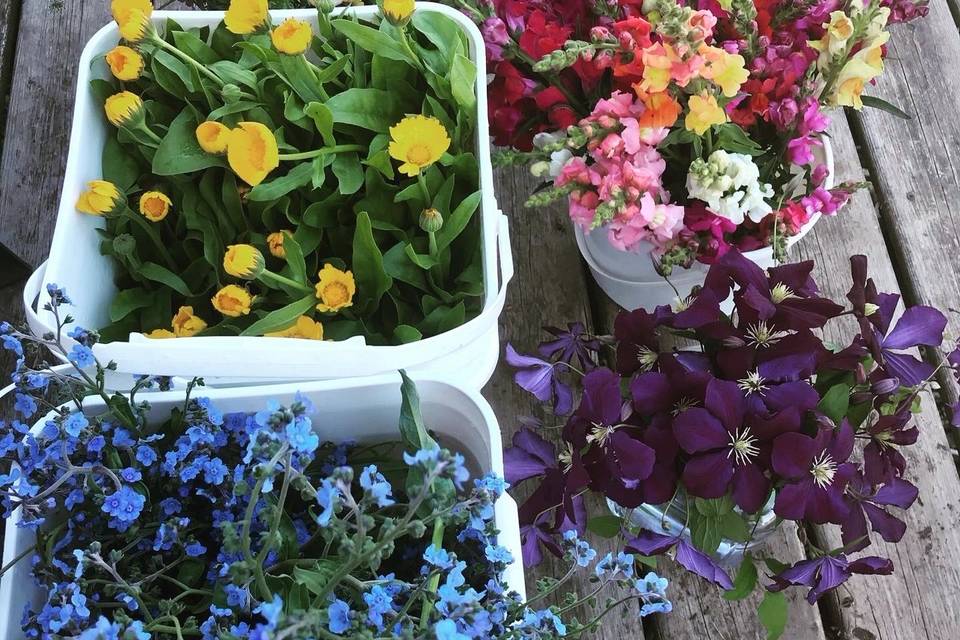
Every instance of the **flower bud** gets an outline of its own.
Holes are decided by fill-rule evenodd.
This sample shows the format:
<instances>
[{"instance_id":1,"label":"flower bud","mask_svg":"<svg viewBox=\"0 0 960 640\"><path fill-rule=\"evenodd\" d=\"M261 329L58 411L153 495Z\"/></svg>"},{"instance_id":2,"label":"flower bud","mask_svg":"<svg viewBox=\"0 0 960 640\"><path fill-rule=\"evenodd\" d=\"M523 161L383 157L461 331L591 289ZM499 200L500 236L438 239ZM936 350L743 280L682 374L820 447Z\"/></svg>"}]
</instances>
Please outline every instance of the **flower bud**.
<instances>
[{"instance_id":1,"label":"flower bud","mask_svg":"<svg viewBox=\"0 0 960 640\"><path fill-rule=\"evenodd\" d=\"M137 51L127 46L120 45L105 54L105 59L114 77L119 80L128 82L137 80L140 76L144 68L144 60L141 54Z\"/></svg>"},{"instance_id":2,"label":"flower bud","mask_svg":"<svg viewBox=\"0 0 960 640\"><path fill-rule=\"evenodd\" d=\"M161 192L157 191L149 191L142 195L139 202L139 209L141 214L146 218L152 222L160 222L166 218L172 206L172 202L168 196Z\"/></svg>"},{"instance_id":3,"label":"flower bud","mask_svg":"<svg viewBox=\"0 0 960 640\"><path fill-rule=\"evenodd\" d=\"M436 233L442 229L444 221L442 215L437 209L431 208L429 209L425 209L421 214L419 224L422 230L428 233Z\"/></svg>"},{"instance_id":4,"label":"flower bud","mask_svg":"<svg viewBox=\"0 0 960 640\"><path fill-rule=\"evenodd\" d=\"M252 245L240 244L229 246L224 256L223 265L224 269L229 275L246 280L255 280L263 273L265 266L264 258L261 252Z\"/></svg>"},{"instance_id":5,"label":"flower bud","mask_svg":"<svg viewBox=\"0 0 960 640\"><path fill-rule=\"evenodd\" d=\"M879 306L875 304L871 303L866 303L864 306L864 316L868 317L873 315L879 310Z\"/></svg>"},{"instance_id":6,"label":"flower bud","mask_svg":"<svg viewBox=\"0 0 960 640\"><path fill-rule=\"evenodd\" d=\"M105 114L109 122L117 127L129 126L134 128L143 121L143 104L141 99L137 95L127 91L123 91L108 98L104 105Z\"/></svg>"},{"instance_id":7,"label":"flower bud","mask_svg":"<svg viewBox=\"0 0 960 640\"><path fill-rule=\"evenodd\" d=\"M390 24L400 27L405 26L410 20L415 10L415 0L382 0L381 10L384 16Z\"/></svg>"},{"instance_id":8,"label":"flower bud","mask_svg":"<svg viewBox=\"0 0 960 640\"><path fill-rule=\"evenodd\" d=\"M116 255L125 257L133 255L136 251L136 242L133 236L129 234L120 234L113 239L113 250Z\"/></svg>"},{"instance_id":9,"label":"flower bud","mask_svg":"<svg viewBox=\"0 0 960 640\"><path fill-rule=\"evenodd\" d=\"M90 215L101 216L113 213L123 201L123 195L113 183L102 180L95 180L88 183L88 189L81 193L76 204L76 210Z\"/></svg>"}]
</instances>

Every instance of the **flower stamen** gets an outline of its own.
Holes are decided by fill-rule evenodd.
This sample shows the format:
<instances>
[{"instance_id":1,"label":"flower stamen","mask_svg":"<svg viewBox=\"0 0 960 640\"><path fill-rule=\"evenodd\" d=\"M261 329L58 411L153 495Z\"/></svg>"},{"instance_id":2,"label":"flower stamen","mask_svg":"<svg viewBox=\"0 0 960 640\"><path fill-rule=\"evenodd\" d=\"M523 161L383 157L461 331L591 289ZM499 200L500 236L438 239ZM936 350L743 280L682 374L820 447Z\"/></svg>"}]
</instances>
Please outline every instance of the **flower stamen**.
<instances>
[{"instance_id":1,"label":"flower stamen","mask_svg":"<svg viewBox=\"0 0 960 640\"><path fill-rule=\"evenodd\" d=\"M605 447L608 439L613 434L617 427L602 424L594 422L592 431L588 434L586 439L588 443L596 444L602 447Z\"/></svg>"},{"instance_id":2,"label":"flower stamen","mask_svg":"<svg viewBox=\"0 0 960 640\"><path fill-rule=\"evenodd\" d=\"M660 355L645 345L639 345L637 349L637 358L641 372L647 372L653 369Z\"/></svg>"},{"instance_id":3,"label":"flower stamen","mask_svg":"<svg viewBox=\"0 0 960 640\"><path fill-rule=\"evenodd\" d=\"M763 392L767 390L766 380L760 375L758 370L748 373L747 377L737 381L740 388L742 390L748 395L752 393L757 393L763 396Z\"/></svg>"},{"instance_id":4,"label":"flower stamen","mask_svg":"<svg viewBox=\"0 0 960 640\"><path fill-rule=\"evenodd\" d=\"M814 479L814 481L821 489L825 489L831 485L836 474L838 465L828 452L824 451L814 459L810 472Z\"/></svg>"},{"instance_id":5,"label":"flower stamen","mask_svg":"<svg viewBox=\"0 0 960 640\"><path fill-rule=\"evenodd\" d=\"M752 459L757 457L760 451L756 444L758 439L751 435L749 426L741 431L740 429L730 434L730 449L727 455L728 460L733 455L736 465L740 466L744 466L750 463Z\"/></svg>"},{"instance_id":6,"label":"flower stamen","mask_svg":"<svg viewBox=\"0 0 960 640\"><path fill-rule=\"evenodd\" d=\"M771 300L776 304L782 303L785 300L797 297L791 288L782 283L778 283L771 291Z\"/></svg>"},{"instance_id":7,"label":"flower stamen","mask_svg":"<svg viewBox=\"0 0 960 640\"><path fill-rule=\"evenodd\" d=\"M776 330L767 325L766 321L761 321L756 324L749 325L746 332L749 344L762 348L766 348L774 345L787 335L787 332Z\"/></svg>"}]
</instances>

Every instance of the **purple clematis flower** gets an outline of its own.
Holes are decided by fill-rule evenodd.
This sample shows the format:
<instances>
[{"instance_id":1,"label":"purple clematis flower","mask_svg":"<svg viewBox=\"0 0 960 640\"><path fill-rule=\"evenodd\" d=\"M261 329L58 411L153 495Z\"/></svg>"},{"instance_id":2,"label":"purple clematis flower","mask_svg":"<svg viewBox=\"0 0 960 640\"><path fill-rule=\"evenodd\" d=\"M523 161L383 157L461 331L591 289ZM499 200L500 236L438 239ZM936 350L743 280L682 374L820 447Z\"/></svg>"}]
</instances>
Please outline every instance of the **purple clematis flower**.
<instances>
[{"instance_id":1,"label":"purple clematis flower","mask_svg":"<svg viewBox=\"0 0 960 640\"><path fill-rule=\"evenodd\" d=\"M895 327L885 335L871 326L863 329L872 329L872 336L864 336L880 370L888 377L897 378L903 386L912 387L919 385L931 376L934 370L934 365L922 361L915 356L904 352L921 346L940 347L947 322L946 317L939 311L931 307L923 306L915 306L907 309L897 322Z\"/></svg>"},{"instance_id":2,"label":"purple clematis flower","mask_svg":"<svg viewBox=\"0 0 960 640\"><path fill-rule=\"evenodd\" d=\"M907 427L913 417L910 407L914 398L910 398L901 405L899 410L889 415L882 416L866 430L870 436L870 441L864 448L863 454L865 479L875 485L883 484L902 475L906 467L906 460L898 447L913 445L919 437L919 429L915 426Z\"/></svg>"},{"instance_id":3,"label":"purple clematis flower","mask_svg":"<svg viewBox=\"0 0 960 640\"><path fill-rule=\"evenodd\" d=\"M641 530L638 535L626 543L625 550L629 553L637 553L647 556L660 555L676 547L676 561L687 570L725 589L733 589L733 583L728 573L708 556L698 550L689 543L679 537L660 534L647 530Z\"/></svg>"},{"instance_id":4,"label":"purple clematis flower","mask_svg":"<svg viewBox=\"0 0 960 640\"><path fill-rule=\"evenodd\" d=\"M850 508L849 516L842 522L842 541L848 551L859 551L869 546L867 519L872 527L885 541L895 543L901 540L906 530L906 525L903 521L887 512L884 507L893 506L903 509L909 509L918 497L918 488L906 480L895 478L878 488L867 481L861 473L857 472L852 477L846 489L846 500Z\"/></svg>"},{"instance_id":5,"label":"purple clematis flower","mask_svg":"<svg viewBox=\"0 0 960 640\"><path fill-rule=\"evenodd\" d=\"M565 365L553 363L531 356L522 355L516 352L512 345L508 344L506 348L506 360L509 365L517 369L514 379L518 386L529 392L542 402L551 404L555 413L559 415L568 415L573 405L573 393L571 388L560 380L558 376L558 367Z\"/></svg>"},{"instance_id":6,"label":"purple clematis flower","mask_svg":"<svg viewBox=\"0 0 960 640\"><path fill-rule=\"evenodd\" d=\"M888 575L894 572L891 560L874 556L864 557L850 562L844 554L823 556L815 559L802 561L773 576L774 583L766 587L769 591L778 592L790 586L807 586L811 588L806 597L808 603L813 604L825 593L836 588L846 582L852 574Z\"/></svg>"},{"instance_id":7,"label":"purple clematis flower","mask_svg":"<svg viewBox=\"0 0 960 640\"><path fill-rule=\"evenodd\" d=\"M539 352L543 357L568 364L572 364L576 360L581 371L588 372L597 366L596 355L600 348L600 341L595 337L587 333L585 325L579 321L575 323L569 323L566 331L555 327L543 327L553 338L542 342L539 347Z\"/></svg>"},{"instance_id":8,"label":"purple clematis flower","mask_svg":"<svg viewBox=\"0 0 960 640\"><path fill-rule=\"evenodd\" d=\"M845 463L853 451L854 433L849 423L845 418L837 429L821 428L814 438L801 433L789 433L781 435L774 441L771 461L773 470L787 482L777 493L774 509L776 514L785 519L800 521L804 520L817 524L833 523L838 524L846 518L850 509L843 499L844 488L855 470L855 466Z\"/></svg>"},{"instance_id":9,"label":"purple clematis flower","mask_svg":"<svg viewBox=\"0 0 960 640\"><path fill-rule=\"evenodd\" d=\"M621 312L614 321L614 335L617 341L617 371L624 376L632 375L637 372L644 372L654 370L657 366L661 351L659 339L656 332L658 325L657 317L642 309L629 312Z\"/></svg>"}]
</instances>

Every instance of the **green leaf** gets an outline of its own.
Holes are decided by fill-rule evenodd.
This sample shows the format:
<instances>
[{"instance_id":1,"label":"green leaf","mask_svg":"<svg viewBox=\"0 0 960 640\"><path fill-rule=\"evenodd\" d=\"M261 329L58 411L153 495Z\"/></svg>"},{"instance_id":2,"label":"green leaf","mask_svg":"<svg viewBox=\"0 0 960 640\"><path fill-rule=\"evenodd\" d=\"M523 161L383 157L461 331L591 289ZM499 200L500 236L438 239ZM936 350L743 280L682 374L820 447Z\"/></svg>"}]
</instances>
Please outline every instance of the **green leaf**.
<instances>
[{"instance_id":1,"label":"green leaf","mask_svg":"<svg viewBox=\"0 0 960 640\"><path fill-rule=\"evenodd\" d=\"M335 558L326 558L318 561L312 569L307 569L299 566L294 568L293 575L294 580L308 589L312 594L317 595L324 593L329 582L336 572L342 562Z\"/></svg>"},{"instance_id":2,"label":"green leaf","mask_svg":"<svg viewBox=\"0 0 960 640\"><path fill-rule=\"evenodd\" d=\"M754 590L757 584L758 573L752 557L747 553L741 562L739 569L735 578L733 588L723 593L723 598L729 601L737 601L742 600L749 596Z\"/></svg>"},{"instance_id":3,"label":"green leaf","mask_svg":"<svg viewBox=\"0 0 960 640\"><path fill-rule=\"evenodd\" d=\"M864 106L871 107L888 113L902 119L908 120L912 120L913 117L898 107L878 97L863 95L861 97Z\"/></svg>"},{"instance_id":4,"label":"green leaf","mask_svg":"<svg viewBox=\"0 0 960 640\"><path fill-rule=\"evenodd\" d=\"M240 334L244 336L260 336L265 334L284 330L292 326L300 316L307 314L317 303L316 297L312 294L298 301L269 314L249 327Z\"/></svg>"},{"instance_id":5,"label":"green leaf","mask_svg":"<svg viewBox=\"0 0 960 640\"><path fill-rule=\"evenodd\" d=\"M391 126L397 124L404 116L404 108L398 99L390 92L367 88L353 88L333 96L326 104L333 114L335 123L354 125L360 127L380 133L388 133Z\"/></svg>"},{"instance_id":6,"label":"green leaf","mask_svg":"<svg viewBox=\"0 0 960 640\"><path fill-rule=\"evenodd\" d=\"M111 304L110 311L110 318L112 322L117 322L123 319L135 311L150 306L153 302L153 294L142 288L135 288L121 291L115 296Z\"/></svg>"},{"instance_id":7,"label":"green leaf","mask_svg":"<svg viewBox=\"0 0 960 640\"><path fill-rule=\"evenodd\" d=\"M419 330L414 327L407 325L398 325L394 331L394 339L400 344L407 344L420 341L423 337Z\"/></svg>"},{"instance_id":8,"label":"green leaf","mask_svg":"<svg viewBox=\"0 0 960 640\"><path fill-rule=\"evenodd\" d=\"M248 195L248 200L254 202L271 202L277 200L291 192L312 183L314 171L312 162L306 161L296 165L287 175L262 183L251 190Z\"/></svg>"},{"instance_id":9,"label":"green leaf","mask_svg":"<svg viewBox=\"0 0 960 640\"><path fill-rule=\"evenodd\" d=\"M374 54L390 59L405 62L415 66L416 62L399 42L386 33L351 20L343 19L336 19L331 21L332 26L339 32L362 48Z\"/></svg>"},{"instance_id":10,"label":"green leaf","mask_svg":"<svg viewBox=\"0 0 960 640\"><path fill-rule=\"evenodd\" d=\"M478 191L465 198L453 212L437 234L437 243L439 252L445 250L463 231L467 226L480 205L482 195L482 191Z\"/></svg>"},{"instance_id":11,"label":"green leaf","mask_svg":"<svg viewBox=\"0 0 960 640\"><path fill-rule=\"evenodd\" d=\"M302 249L299 243L291 236L287 234L283 234L283 246L285 254L285 259L291 271L294 280L304 284L308 283L306 263Z\"/></svg>"},{"instance_id":12,"label":"green leaf","mask_svg":"<svg viewBox=\"0 0 960 640\"><path fill-rule=\"evenodd\" d=\"M358 192L364 184L365 176L360 162L359 157L356 153L340 153L335 156L332 166L332 170L339 182L337 189L340 194L347 195L352 195Z\"/></svg>"},{"instance_id":13,"label":"green leaf","mask_svg":"<svg viewBox=\"0 0 960 640\"><path fill-rule=\"evenodd\" d=\"M742 543L747 542L750 538L751 533L750 526L742 515L736 512L730 512L720 517L719 522L721 536L728 540Z\"/></svg>"},{"instance_id":14,"label":"green leaf","mask_svg":"<svg viewBox=\"0 0 960 640\"><path fill-rule=\"evenodd\" d=\"M325 145L330 146L336 145L333 129L334 121L334 117L332 111L325 105L319 102L309 102L304 109L304 114L312 118L318 131L322 136Z\"/></svg>"},{"instance_id":15,"label":"green leaf","mask_svg":"<svg viewBox=\"0 0 960 640\"><path fill-rule=\"evenodd\" d=\"M477 78L477 72L476 65L468 58L460 54L456 54L453 59L450 71L451 90L454 98L460 107L468 111L474 110L476 106L475 86Z\"/></svg>"},{"instance_id":16,"label":"green leaf","mask_svg":"<svg viewBox=\"0 0 960 640\"><path fill-rule=\"evenodd\" d=\"M369 312L378 308L382 297L393 285L393 280L384 270L383 256L374 238L370 218L366 212L361 212L357 218L357 225L353 240L353 258L352 269L357 281L357 289L361 302L359 306L364 310Z\"/></svg>"},{"instance_id":17,"label":"green leaf","mask_svg":"<svg viewBox=\"0 0 960 640\"><path fill-rule=\"evenodd\" d=\"M152 169L153 173L159 176L168 176L181 175L198 171L212 167L227 167L221 156L206 153L200 147L196 138L196 130L198 123L191 108L187 106L172 122L153 159Z\"/></svg>"},{"instance_id":18,"label":"green leaf","mask_svg":"<svg viewBox=\"0 0 960 640\"><path fill-rule=\"evenodd\" d=\"M588 531L604 538L614 538L618 536L621 530L622 525L622 521L620 517L613 515L607 515L603 516L598 516L588 519L587 526Z\"/></svg>"},{"instance_id":19,"label":"green leaf","mask_svg":"<svg viewBox=\"0 0 960 640\"><path fill-rule=\"evenodd\" d=\"M257 76L255 72L245 68L238 64L231 61L224 60L220 60L207 66L226 82L240 86L244 86L254 91L258 90Z\"/></svg>"},{"instance_id":20,"label":"green leaf","mask_svg":"<svg viewBox=\"0 0 960 640\"><path fill-rule=\"evenodd\" d=\"M172 34L176 47L187 54L194 59L207 65L213 64L220 59L219 55L204 42L199 36L192 32L186 31L174 31Z\"/></svg>"},{"instance_id":21,"label":"green leaf","mask_svg":"<svg viewBox=\"0 0 960 640\"><path fill-rule=\"evenodd\" d=\"M439 445L428 432L423 421L420 405L420 398L416 385L406 372L401 370L400 372L402 379L401 392L402 402L399 423L400 432L405 446L413 452L423 449L438 449Z\"/></svg>"},{"instance_id":22,"label":"green leaf","mask_svg":"<svg viewBox=\"0 0 960 640\"><path fill-rule=\"evenodd\" d=\"M695 509L689 511L689 526L691 534L691 541L697 549L709 555L717 551L722 540L720 532L720 522L718 518L704 515Z\"/></svg>"},{"instance_id":23,"label":"green leaf","mask_svg":"<svg viewBox=\"0 0 960 640\"><path fill-rule=\"evenodd\" d=\"M437 12L429 12L423 11L414 13L411 21L415 29L421 33L449 60L454 54L462 48L462 38L463 32L457 23L448 17Z\"/></svg>"},{"instance_id":24,"label":"green leaf","mask_svg":"<svg viewBox=\"0 0 960 640\"><path fill-rule=\"evenodd\" d=\"M767 591L761 603L758 608L758 616L760 620L767 632L767 640L776 640L782 636L786 626L788 615L788 604L786 598L783 593Z\"/></svg>"},{"instance_id":25,"label":"green leaf","mask_svg":"<svg viewBox=\"0 0 960 640\"><path fill-rule=\"evenodd\" d=\"M726 123L715 127L717 134L717 139L716 146L731 152L740 153L755 156L763 154L763 150L760 145L751 139L740 126L730 123Z\"/></svg>"},{"instance_id":26,"label":"green leaf","mask_svg":"<svg viewBox=\"0 0 960 640\"><path fill-rule=\"evenodd\" d=\"M849 408L849 386L841 383L830 388L818 405L818 409L838 425L846 415Z\"/></svg>"},{"instance_id":27,"label":"green leaf","mask_svg":"<svg viewBox=\"0 0 960 640\"><path fill-rule=\"evenodd\" d=\"M136 184L141 172L136 158L127 153L123 145L118 142L116 135L108 135L102 154L102 179L113 183L122 191L127 191Z\"/></svg>"},{"instance_id":28,"label":"green leaf","mask_svg":"<svg viewBox=\"0 0 960 640\"><path fill-rule=\"evenodd\" d=\"M165 285L185 297L193 297L193 294L187 285L180 277L161 265L156 264L152 262L146 262L141 265L139 269L139 274L143 277L155 282Z\"/></svg>"}]
</instances>

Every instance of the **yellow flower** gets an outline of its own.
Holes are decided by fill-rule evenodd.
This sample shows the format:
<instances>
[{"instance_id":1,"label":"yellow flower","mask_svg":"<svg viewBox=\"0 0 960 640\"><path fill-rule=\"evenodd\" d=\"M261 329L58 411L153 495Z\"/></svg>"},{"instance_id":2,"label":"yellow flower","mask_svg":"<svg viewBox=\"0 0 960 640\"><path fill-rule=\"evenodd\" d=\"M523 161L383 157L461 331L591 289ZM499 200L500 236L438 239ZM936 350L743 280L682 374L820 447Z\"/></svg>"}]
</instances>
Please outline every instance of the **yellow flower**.
<instances>
[{"instance_id":1,"label":"yellow flower","mask_svg":"<svg viewBox=\"0 0 960 640\"><path fill-rule=\"evenodd\" d=\"M231 0L230 4L224 17L224 22L228 30L234 34L243 35L250 34L266 22L269 16L268 11L268 0Z\"/></svg>"},{"instance_id":2,"label":"yellow flower","mask_svg":"<svg viewBox=\"0 0 960 640\"><path fill-rule=\"evenodd\" d=\"M254 246L247 244L229 245L224 257L223 264L224 269L229 275L246 280L253 280L260 276L264 269L264 258L261 252Z\"/></svg>"},{"instance_id":3,"label":"yellow flower","mask_svg":"<svg viewBox=\"0 0 960 640\"><path fill-rule=\"evenodd\" d=\"M307 316L302 316L297 319L295 324L284 330L276 332L266 333L265 337L294 338L314 340L323 340L323 328L322 324Z\"/></svg>"},{"instance_id":4,"label":"yellow flower","mask_svg":"<svg viewBox=\"0 0 960 640\"><path fill-rule=\"evenodd\" d=\"M105 55L105 59L113 75L118 79L122 81L132 81L137 80L140 76L144 67L144 60L140 53L133 49L123 45L119 45L110 51Z\"/></svg>"},{"instance_id":5,"label":"yellow flower","mask_svg":"<svg viewBox=\"0 0 960 640\"><path fill-rule=\"evenodd\" d=\"M141 197L139 203L139 209L141 214L146 218L152 222L160 222L166 218L172 206L172 202L168 196L161 192L157 191L150 191L144 193Z\"/></svg>"},{"instance_id":6,"label":"yellow flower","mask_svg":"<svg viewBox=\"0 0 960 640\"><path fill-rule=\"evenodd\" d=\"M255 298L245 289L236 285L227 285L217 292L211 301L214 308L219 312L225 316L232 317L238 317L249 314Z\"/></svg>"},{"instance_id":7,"label":"yellow flower","mask_svg":"<svg viewBox=\"0 0 960 640\"><path fill-rule=\"evenodd\" d=\"M195 315L192 306L181 306L172 320L172 326L176 337L192 337L198 334L207 328L207 323L202 319Z\"/></svg>"},{"instance_id":8,"label":"yellow flower","mask_svg":"<svg viewBox=\"0 0 960 640\"><path fill-rule=\"evenodd\" d=\"M415 10L415 0L383 0L382 5L382 12L390 23L396 25L404 25L408 22Z\"/></svg>"},{"instance_id":9,"label":"yellow flower","mask_svg":"<svg viewBox=\"0 0 960 640\"><path fill-rule=\"evenodd\" d=\"M196 138L201 148L206 152L212 154L221 154L227 151L231 130L226 126L218 122L212 121L207 121L200 124L196 130Z\"/></svg>"},{"instance_id":10,"label":"yellow flower","mask_svg":"<svg viewBox=\"0 0 960 640\"><path fill-rule=\"evenodd\" d=\"M272 31L271 38L274 46L279 52L290 55L299 55L304 53L309 47L312 40L312 29L307 22L293 18L288 18Z\"/></svg>"},{"instance_id":11,"label":"yellow flower","mask_svg":"<svg viewBox=\"0 0 960 640\"><path fill-rule=\"evenodd\" d=\"M111 12L118 25L122 37L126 40L132 42L137 42L143 39L149 26L149 20L154 8L150 0L111 0Z\"/></svg>"},{"instance_id":12,"label":"yellow flower","mask_svg":"<svg viewBox=\"0 0 960 640\"><path fill-rule=\"evenodd\" d=\"M702 51L708 64L700 74L721 88L724 96L731 98L737 95L740 87L749 77L749 73L745 68L745 61L743 57L737 54L731 54L719 48L713 47L704 47Z\"/></svg>"},{"instance_id":13,"label":"yellow flower","mask_svg":"<svg viewBox=\"0 0 960 640\"><path fill-rule=\"evenodd\" d=\"M142 101L137 95L127 91L123 91L108 98L105 103L105 111L108 121L115 126L120 127L130 122L136 118L142 113L143 105Z\"/></svg>"},{"instance_id":14,"label":"yellow flower","mask_svg":"<svg viewBox=\"0 0 960 640\"><path fill-rule=\"evenodd\" d=\"M151 339L172 339L178 337L175 333L169 330L165 329L158 329L148 333L144 335Z\"/></svg>"},{"instance_id":15,"label":"yellow flower","mask_svg":"<svg viewBox=\"0 0 960 640\"><path fill-rule=\"evenodd\" d=\"M284 241L285 237L293 237L293 232L289 230L283 230L268 235L267 240L269 250L272 255L277 258L284 259L286 254L285 255Z\"/></svg>"},{"instance_id":16,"label":"yellow flower","mask_svg":"<svg viewBox=\"0 0 960 640\"><path fill-rule=\"evenodd\" d=\"M316 307L319 312L336 312L344 308L352 306L356 288L354 277L351 271L342 271L327 263L319 273L319 282L316 286L316 297L320 302Z\"/></svg>"},{"instance_id":17,"label":"yellow flower","mask_svg":"<svg viewBox=\"0 0 960 640\"><path fill-rule=\"evenodd\" d=\"M88 183L88 189L81 193L76 204L76 210L92 215L104 215L113 211L122 202L122 195L119 189L112 183L101 180L96 180Z\"/></svg>"},{"instance_id":18,"label":"yellow flower","mask_svg":"<svg viewBox=\"0 0 960 640\"><path fill-rule=\"evenodd\" d=\"M392 141L389 146L389 155L402 163L398 171L410 177L418 176L421 171L439 160L450 147L451 141L445 128L438 119L421 115L407 117L390 129Z\"/></svg>"},{"instance_id":19,"label":"yellow flower","mask_svg":"<svg viewBox=\"0 0 960 640\"><path fill-rule=\"evenodd\" d=\"M262 124L254 122L240 122L238 127L232 130L229 137L227 152L229 165L237 175L251 186L258 186L274 168L279 167L279 152L276 139L271 130Z\"/></svg>"},{"instance_id":20,"label":"yellow flower","mask_svg":"<svg viewBox=\"0 0 960 640\"><path fill-rule=\"evenodd\" d=\"M858 110L863 108L862 94L868 82L882 73L884 67L882 46L889 40L889 32L883 32L854 55L844 66L839 73L834 90L828 98L831 105L849 106Z\"/></svg>"},{"instance_id":21,"label":"yellow flower","mask_svg":"<svg viewBox=\"0 0 960 640\"><path fill-rule=\"evenodd\" d=\"M691 96L688 103L689 112L685 120L686 129L694 132L701 136L714 125L726 123L727 119L726 112L719 106L715 95L705 94Z\"/></svg>"}]
</instances>

